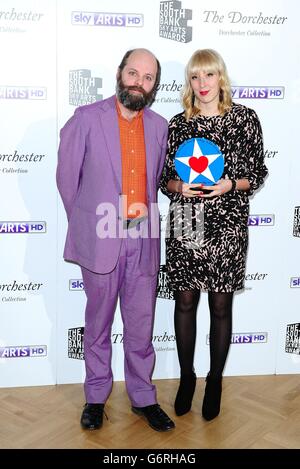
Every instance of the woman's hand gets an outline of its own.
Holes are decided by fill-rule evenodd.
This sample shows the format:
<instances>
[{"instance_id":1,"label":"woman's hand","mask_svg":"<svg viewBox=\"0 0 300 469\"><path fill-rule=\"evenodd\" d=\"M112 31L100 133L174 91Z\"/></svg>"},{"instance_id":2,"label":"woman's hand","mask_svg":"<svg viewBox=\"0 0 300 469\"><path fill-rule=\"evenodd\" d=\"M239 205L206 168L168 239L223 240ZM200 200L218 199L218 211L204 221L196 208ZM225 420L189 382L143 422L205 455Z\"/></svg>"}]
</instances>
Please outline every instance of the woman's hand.
<instances>
[{"instance_id":1,"label":"woman's hand","mask_svg":"<svg viewBox=\"0 0 300 469\"><path fill-rule=\"evenodd\" d=\"M210 197L220 196L230 191L232 187L232 181L229 179L220 179L215 185L211 186L201 185L201 189L205 190L210 191L209 193L200 195L201 198L212 198Z\"/></svg>"},{"instance_id":2,"label":"woman's hand","mask_svg":"<svg viewBox=\"0 0 300 469\"><path fill-rule=\"evenodd\" d=\"M198 197L202 195L203 194L201 184L198 183L194 184L184 183L182 182L181 192L184 197Z\"/></svg>"}]
</instances>

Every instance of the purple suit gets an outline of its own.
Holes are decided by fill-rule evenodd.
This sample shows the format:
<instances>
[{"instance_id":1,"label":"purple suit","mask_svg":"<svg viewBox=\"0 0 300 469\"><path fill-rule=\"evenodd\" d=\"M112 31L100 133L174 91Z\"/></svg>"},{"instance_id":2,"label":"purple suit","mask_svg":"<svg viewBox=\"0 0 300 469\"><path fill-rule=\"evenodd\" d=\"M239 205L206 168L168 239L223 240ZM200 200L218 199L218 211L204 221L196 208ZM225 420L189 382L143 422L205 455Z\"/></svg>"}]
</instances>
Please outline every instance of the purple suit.
<instances>
[{"instance_id":1,"label":"purple suit","mask_svg":"<svg viewBox=\"0 0 300 469\"><path fill-rule=\"evenodd\" d=\"M87 299L86 320L84 339L86 372L85 390L87 403L96 403L105 402L110 392L112 384L111 362L111 345L110 334L116 302L119 296L124 329L125 375L127 388L132 404L140 407L156 403L155 390L151 383L151 376L154 364L154 351L151 341L155 300L156 277L159 266L160 250L159 227L159 213L157 207L157 191L165 157L168 125L166 120L148 108L144 109L143 118L146 160L148 207L151 211L143 229L147 229L149 233L156 233L155 237L148 237L136 239L125 239L119 236L120 221L119 206L119 196L122 191L122 175L121 152L116 104L116 98L113 96L108 99L78 108L62 129L57 170L57 185L65 207L69 223L64 253L64 258L77 263L81 266ZM115 210L115 222L117 236L100 239L95 229L100 218L96 211L99 204L110 203Z\"/></svg>"}]
</instances>

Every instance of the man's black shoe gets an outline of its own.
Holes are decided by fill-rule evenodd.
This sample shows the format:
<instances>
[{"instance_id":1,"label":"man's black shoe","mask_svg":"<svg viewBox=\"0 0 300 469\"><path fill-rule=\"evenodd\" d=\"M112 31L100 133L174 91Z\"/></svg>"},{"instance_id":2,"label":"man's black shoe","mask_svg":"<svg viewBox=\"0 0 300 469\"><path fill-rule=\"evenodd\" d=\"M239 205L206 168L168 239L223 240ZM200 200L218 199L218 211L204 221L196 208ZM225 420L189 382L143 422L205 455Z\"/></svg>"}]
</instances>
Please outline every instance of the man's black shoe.
<instances>
[{"instance_id":1,"label":"man's black shoe","mask_svg":"<svg viewBox=\"0 0 300 469\"><path fill-rule=\"evenodd\" d=\"M104 404L100 403L91 403L93 404L86 403L83 410L81 418L81 424L82 428L91 430L95 430L101 428L103 421Z\"/></svg>"},{"instance_id":2,"label":"man's black shoe","mask_svg":"<svg viewBox=\"0 0 300 469\"><path fill-rule=\"evenodd\" d=\"M144 407L132 407L132 411L137 414L145 417L150 427L157 431L162 431L160 432L168 431L174 428L175 426L174 422L170 419L166 413L162 410L158 404L153 404L155 405L151 405Z\"/></svg>"}]
</instances>

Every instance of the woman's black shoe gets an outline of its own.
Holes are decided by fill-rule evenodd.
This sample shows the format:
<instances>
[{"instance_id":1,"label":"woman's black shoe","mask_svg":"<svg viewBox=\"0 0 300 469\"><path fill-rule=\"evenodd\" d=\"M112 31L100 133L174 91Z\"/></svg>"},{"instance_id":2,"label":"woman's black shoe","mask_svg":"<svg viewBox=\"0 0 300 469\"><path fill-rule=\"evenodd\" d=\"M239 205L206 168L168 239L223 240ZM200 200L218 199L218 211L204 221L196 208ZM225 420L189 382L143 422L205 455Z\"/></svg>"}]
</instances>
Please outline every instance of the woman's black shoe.
<instances>
[{"instance_id":1,"label":"woman's black shoe","mask_svg":"<svg viewBox=\"0 0 300 469\"><path fill-rule=\"evenodd\" d=\"M185 414L190 411L193 397L196 385L197 378L194 372L190 374L186 375L181 375L179 388L176 397L174 406L175 410L177 416L181 416Z\"/></svg>"},{"instance_id":2,"label":"woman's black shoe","mask_svg":"<svg viewBox=\"0 0 300 469\"><path fill-rule=\"evenodd\" d=\"M202 408L202 415L205 420L209 421L213 419L219 415L220 409L222 389L222 376L217 378L213 377L208 374L206 380L206 385Z\"/></svg>"}]
</instances>

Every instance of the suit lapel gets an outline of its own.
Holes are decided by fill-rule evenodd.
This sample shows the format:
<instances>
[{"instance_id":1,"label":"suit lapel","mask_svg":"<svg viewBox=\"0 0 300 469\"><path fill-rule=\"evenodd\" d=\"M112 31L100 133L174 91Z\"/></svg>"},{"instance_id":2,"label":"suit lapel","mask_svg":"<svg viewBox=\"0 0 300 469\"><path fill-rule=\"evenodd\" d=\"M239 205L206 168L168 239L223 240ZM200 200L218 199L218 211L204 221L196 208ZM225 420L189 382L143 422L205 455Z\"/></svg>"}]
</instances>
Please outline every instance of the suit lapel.
<instances>
[{"instance_id":1,"label":"suit lapel","mask_svg":"<svg viewBox=\"0 0 300 469\"><path fill-rule=\"evenodd\" d=\"M145 145L146 157L147 179L147 189L149 198L152 199L153 193L153 189L151 181L156 180L153 176L153 174L155 167L155 160L154 162L155 155L155 151L152 151L156 144L153 141L155 134L155 128L152 120L148 114L147 109L145 109L144 114L143 120L144 126L144 133Z\"/></svg>"},{"instance_id":2,"label":"suit lapel","mask_svg":"<svg viewBox=\"0 0 300 469\"><path fill-rule=\"evenodd\" d=\"M105 103L106 105L103 111L99 113L104 135L110 158L112 164L112 168L116 178L120 192L121 194L122 182L122 170L121 157L120 136L119 129L117 112L115 104L115 97L112 97Z\"/></svg>"},{"instance_id":3,"label":"suit lapel","mask_svg":"<svg viewBox=\"0 0 300 469\"><path fill-rule=\"evenodd\" d=\"M99 114L104 135L110 158L112 164L112 168L116 178L120 192L122 191L122 166L121 157L120 136L116 106L115 97L113 96L106 101L105 105ZM157 153L153 150L156 146L153 140L155 135L155 127L153 121L149 115L146 107L143 116L144 133L146 157L147 179L147 189L149 198L153 199L153 189L151 181L156 180L154 172L156 165L156 161L154 161Z\"/></svg>"}]
</instances>

